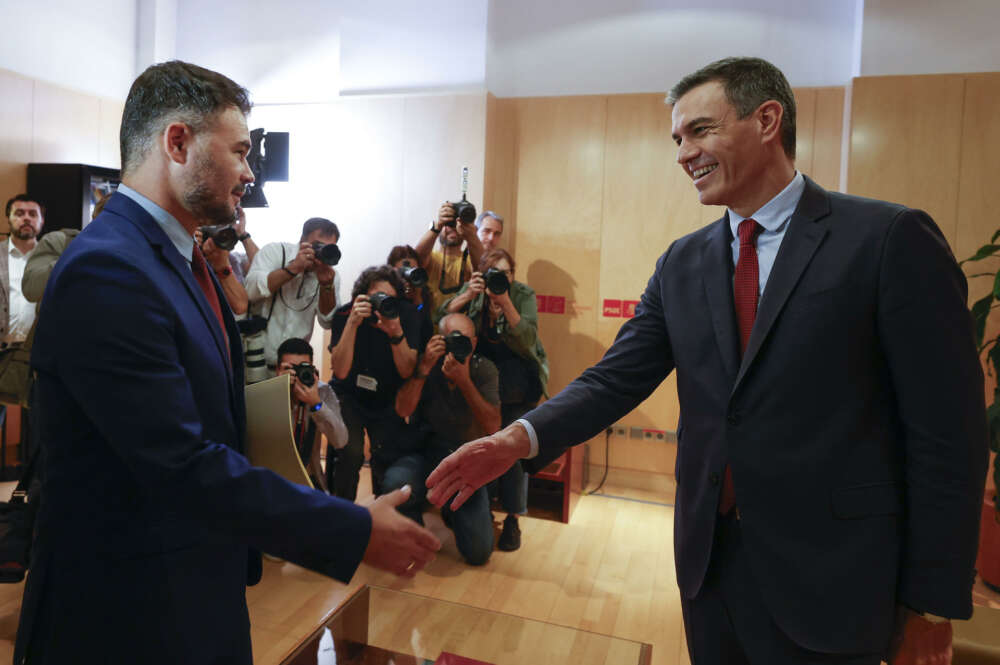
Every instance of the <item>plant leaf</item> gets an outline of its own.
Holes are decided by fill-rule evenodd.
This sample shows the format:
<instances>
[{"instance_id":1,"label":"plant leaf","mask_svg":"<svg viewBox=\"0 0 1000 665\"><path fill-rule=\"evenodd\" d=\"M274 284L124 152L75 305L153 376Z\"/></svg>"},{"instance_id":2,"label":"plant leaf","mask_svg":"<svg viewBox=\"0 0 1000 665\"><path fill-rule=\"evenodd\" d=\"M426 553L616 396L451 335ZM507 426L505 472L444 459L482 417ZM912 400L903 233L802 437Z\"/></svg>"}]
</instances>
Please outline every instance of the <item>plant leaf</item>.
<instances>
[{"instance_id":1,"label":"plant leaf","mask_svg":"<svg viewBox=\"0 0 1000 665\"><path fill-rule=\"evenodd\" d=\"M972 256L960 262L960 265L972 261L977 261L994 255L1000 249L1000 245L996 244L989 244L982 247Z\"/></svg>"},{"instance_id":2,"label":"plant leaf","mask_svg":"<svg viewBox=\"0 0 1000 665\"><path fill-rule=\"evenodd\" d=\"M973 304L970 310L974 321L975 329L975 338L977 348L981 348L987 320L995 295L991 292Z\"/></svg>"}]
</instances>

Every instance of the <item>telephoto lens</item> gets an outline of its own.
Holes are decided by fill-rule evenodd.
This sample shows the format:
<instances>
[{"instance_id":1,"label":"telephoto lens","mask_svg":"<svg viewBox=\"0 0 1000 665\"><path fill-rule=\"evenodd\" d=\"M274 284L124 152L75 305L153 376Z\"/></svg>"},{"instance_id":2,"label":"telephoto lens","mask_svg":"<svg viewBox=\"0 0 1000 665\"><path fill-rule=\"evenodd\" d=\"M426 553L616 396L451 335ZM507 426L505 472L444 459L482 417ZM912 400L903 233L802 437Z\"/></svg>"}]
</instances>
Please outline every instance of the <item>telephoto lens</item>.
<instances>
[{"instance_id":1,"label":"telephoto lens","mask_svg":"<svg viewBox=\"0 0 1000 665\"><path fill-rule=\"evenodd\" d=\"M399 304L397 298L383 292L377 292L367 297L372 306L373 313L371 317L373 322L377 321L376 312L382 315L383 318L394 319L399 317Z\"/></svg>"},{"instance_id":2,"label":"telephoto lens","mask_svg":"<svg viewBox=\"0 0 1000 665\"><path fill-rule=\"evenodd\" d=\"M340 250L337 244L333 243L326 244L319 241L312 242L312 247L317 258L326 265L333 266L338 265L342 255Z\"/></svg>"},{"instance_id":3,"label":"telephoto lens","mask_svg":"<svg viewBox=\"0 0 1000 665\"><path fill-rule=\"evenodd\" d=\"M401 276L411 285L418 288L424 286L428 281L428 276L425 270L419 267L407 266L400 269Z\"/></svg>"},{"instance_id":4,"label":"telephoto lens","mask_svg":"<svg viewBox=\"0 0 1000 665\"><path fill-rule=\"evenodd\" d=\"M300 382L307 387L312 387L316 381L316 368L310 363L304 361L293 366L292 368L299 382Z\"/></svg>"},{"instance_id":5,"label":"telephoto lens","mask_svg":"<svg viewBox=\"0 0 1000 665\"><path fill-rule=\"evenodd\" d=\"M236 231L231 224L221 224L212 226L204 226L198 227L201 233L204 241L212 239L215 246L220 249L226 251L230 251L235 248L238 241L238 237Z\"/></svg>"},{"instance_id":6,"label":"telephoto lens","mask_svg":"<svg viewBox=\"0 0 1000 665\"><path fill-rule=\"evenodd\" d=\"M460 332L456 330L445 336L445 340L446 352L452 354L457 362L463 363L472 354L473 350L471 339Z\"/></svg>"},{"instance_id":7,"label":"telephoto lens","mask_svg":"<svg viewBox=\"0 0 1000 665\"><path fill-rule=\"evenodd\" d=\"M497 295L503 294L509 290L510 283L505 272L496 268L489 268L483 276L486 286L491 292Z\"/></svg>"}]
</instances>

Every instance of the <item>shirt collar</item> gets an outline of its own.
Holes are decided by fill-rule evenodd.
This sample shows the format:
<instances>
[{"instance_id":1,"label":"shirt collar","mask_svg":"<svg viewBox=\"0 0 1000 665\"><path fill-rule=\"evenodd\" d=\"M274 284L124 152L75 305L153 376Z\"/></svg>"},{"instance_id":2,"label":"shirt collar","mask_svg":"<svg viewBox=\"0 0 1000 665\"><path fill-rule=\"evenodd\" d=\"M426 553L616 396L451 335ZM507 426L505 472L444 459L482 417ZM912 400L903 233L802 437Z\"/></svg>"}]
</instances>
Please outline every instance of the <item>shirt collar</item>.
<instances>
[{"instance_id":1,"label":"shirt collar","mask_svg":"<svg viewBox=\"0 0 1000 665\"><path fill-rule=\"evenodd\" d=\"M9 236L6 242L8 247L8 255L21 258L29 256L33 250L29 250L27 253L22 253L13 243Z\"/></svg>"},{"instance_id":2,"label":"shirt collar","mask_svg":"<svg viewBox=\"0 0 1000 665\"><path fill-rule=\"evenodd\" d=\"M143 208L146 212L150 214L166 234L181 255L191 264L193 254L194 242L192 235L188 233L178 220L164 209L146 197L123 183L118 186L117 191L131 199Z\"/></svg>"},{"instance_id":3,"label":"shirt collar","mask_svg":"<svg viewBox=\"0 0 1000 665\"><path fill-rule=\"evenodd\" d=\"M794 212L805 189L804 176L797 170L795 175L788 185L778 194L753 214L749 216L761 225L766 231L775 232L781 229ZM727 211L733 237L737 237L737 230L740 223L746 218L729 209Z\"/></svg>"}]
</instances>

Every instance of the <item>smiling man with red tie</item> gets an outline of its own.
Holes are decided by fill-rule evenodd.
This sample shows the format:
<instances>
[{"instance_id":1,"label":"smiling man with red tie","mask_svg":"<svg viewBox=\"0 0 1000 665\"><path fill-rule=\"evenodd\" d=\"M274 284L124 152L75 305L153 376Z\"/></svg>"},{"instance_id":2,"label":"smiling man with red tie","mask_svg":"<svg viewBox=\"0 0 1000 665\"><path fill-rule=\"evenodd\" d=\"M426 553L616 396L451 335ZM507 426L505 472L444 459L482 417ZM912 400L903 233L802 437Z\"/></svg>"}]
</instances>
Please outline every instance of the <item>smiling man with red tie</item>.
<instances>
[{"instance_id":1,"label":"smiling man with red tie","mask_svg":"<svg viewBox=\"0 0 1000 665\"><path fill-rule=\"evenodd\" d=\"M703 204L728 206L725 217L673 243L659 261L636 310L602 360L556 396L496 435L470 442L443 461L427 480L434 503L461 502L520 457L537 470L573 444L588 440L632 410L675 369L683 427L679 427L675 527L676 566L689 652L694 665L875 664L903 662L900 652L930 662L949 662L947 640L929 649L921 642L923 614L962 619L970 616L979 513L985 479L987 444L982 375L966 304L967 284L942 234L928 214L898 205L828 192L795 170L795 102L788 81L776 67L757 58L732 58L713 63L681 80L669 93L678 163L691 178Z\"/></svg>"},{"instance_id":2,"label":"smiling man with red tie","mask_svg":"<svg viewBox=\"0 0 1000 665\"><path fill-rule=\"evenodd\" d=\"M247 91L218 73L177 61L150 66L134 83L126 101L121 128L122 184L95 220L70 244L47 282L31 360L37 370L36 397L46 418L39 423L39 438L44 452L45 484L15 652L15 663L62 663L251 664L252 658L245 588L260 579L262 550L347 583L361 561L410 577L432 558L438 539L394 510L409 496L405 488L364 507L286 481L268 470L251 466L243 455L246 435L242 349L232 312L192 236L200 225L231 222L245 186L254 180L246 159L251 146L245 118L250 109Z\"/></svg>"}]
</instances>

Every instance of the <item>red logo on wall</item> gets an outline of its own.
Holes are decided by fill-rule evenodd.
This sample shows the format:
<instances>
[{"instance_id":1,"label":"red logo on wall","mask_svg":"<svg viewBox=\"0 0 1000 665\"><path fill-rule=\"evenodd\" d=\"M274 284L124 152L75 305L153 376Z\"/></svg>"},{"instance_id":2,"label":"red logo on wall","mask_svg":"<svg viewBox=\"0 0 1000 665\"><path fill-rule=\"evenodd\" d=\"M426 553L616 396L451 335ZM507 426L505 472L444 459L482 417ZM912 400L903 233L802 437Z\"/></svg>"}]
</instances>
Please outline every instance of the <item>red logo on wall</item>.
<instances>
[{"instance_id":1,"label":"red logo on wall","mask_svg":"<svg viewBox=\"0 0 1000 665\"><path fill-rule=\"evenodd\" d=\"M548 303L547 306L547 313L562 314L565 312L565 297L561 296L556 296L547 296Z\"/></svg>"},{"instance_id":2,"label":"red logo on wall","mask_svg":"<svg viewBox=\"0 0 1000 665\"><path fill-rule=\"evenodd\" d=\"M603 303L603 317L618 317L622 316L622 301L617 299L605 299Z\"/></svg>"},{"instance_id":3,"label":"red logo on wall","mask_svg":"<svg viewBox=\"0 0 1000 665\"><path fill-rule=\"evenodd\" d=\"M537 312L542 313L548 312L548 296L536 294L537 306Z\"/></svg>"},{"instance_id":4,"label":"red logo on wall","mask_svg":"<svg viewBox=\"0 0 1000 665\"><path fill-rule=\"evenodd\" d=\"M635 316L635 311L639 301L626 300L622 302L622 316L626 318L631 318Z\"/></svg>"}]
</instances>

